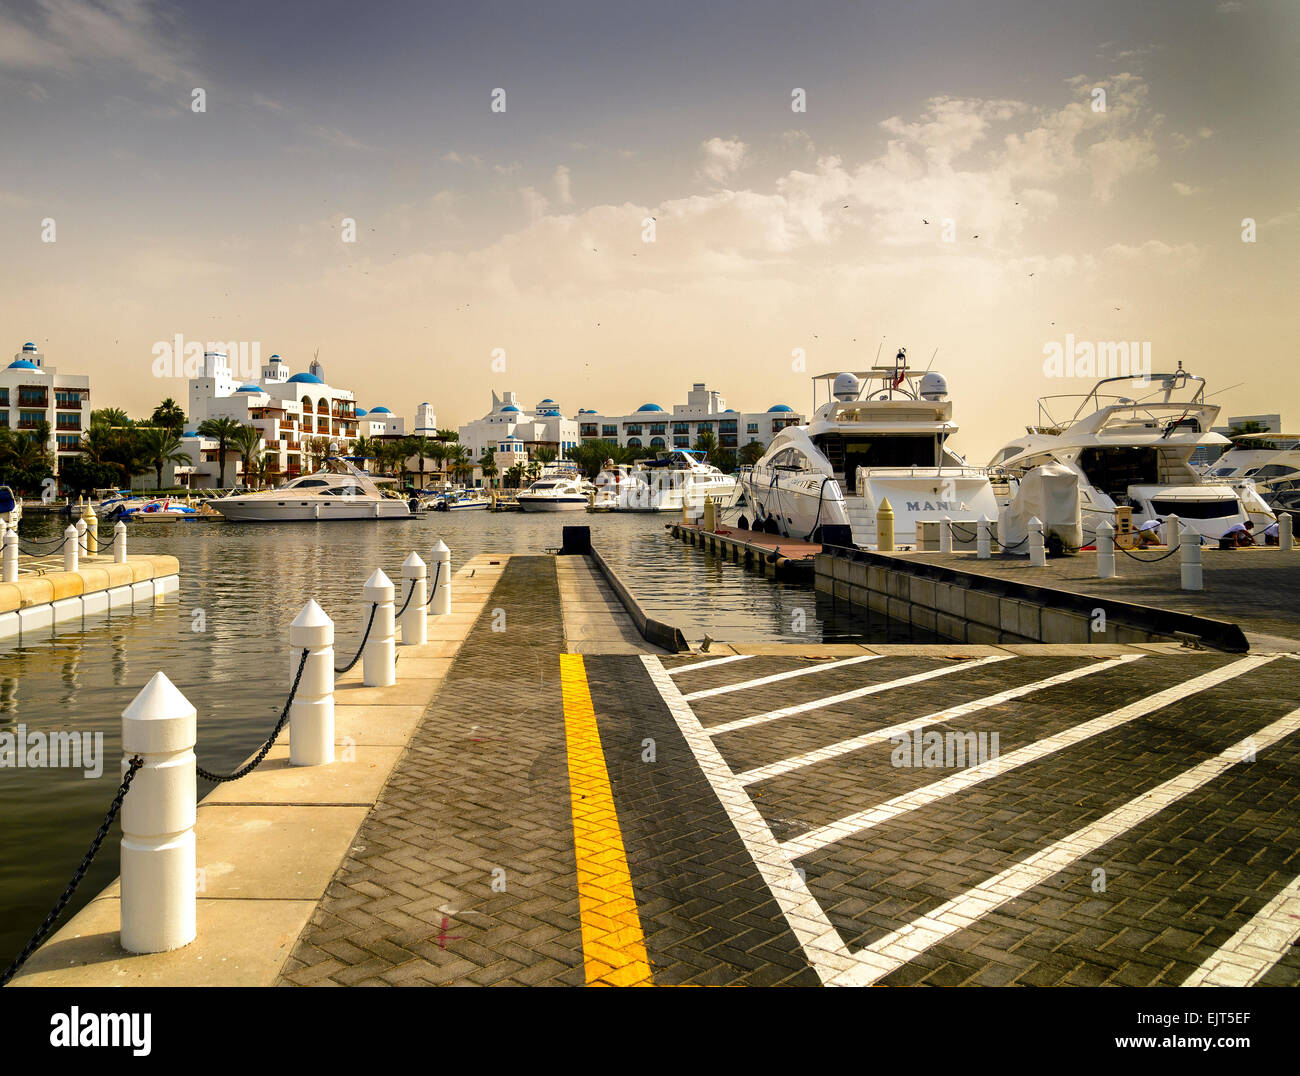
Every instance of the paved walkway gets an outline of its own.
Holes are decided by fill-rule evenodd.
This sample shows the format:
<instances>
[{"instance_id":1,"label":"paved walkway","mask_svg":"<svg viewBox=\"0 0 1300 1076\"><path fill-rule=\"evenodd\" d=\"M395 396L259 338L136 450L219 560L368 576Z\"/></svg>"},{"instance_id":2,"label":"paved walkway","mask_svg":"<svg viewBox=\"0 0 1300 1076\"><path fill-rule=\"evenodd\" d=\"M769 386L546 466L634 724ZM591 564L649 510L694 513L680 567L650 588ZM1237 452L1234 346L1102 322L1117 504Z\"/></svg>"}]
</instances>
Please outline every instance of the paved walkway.
<instances>
[{"instance_id":1,"label":"paved walkway","mask_svg":"<svg viewBox=\"0 0 1300 1076\"><path fill-rule=\"evenodd\" d=\"M1116 578L1097 579L1095 553L1087 551L1074 556L1050 558L1044 568L1031 567L1027 558L1001 554L981 562L973 553L894 553L894 557L1022 583L1141 604L1236 623L1248 635L1273 636L1300 642L1300 552L1285 553L1270 547L1224 551L1202 548L1204 588L1200 591L1181 590L1179 554L1166 557L1163 549L1132 550L1132 556L1116 550Z\"/></svg>"},{"instance_id":2,"label":"paved walkway","mask_svg":"<svg viewBox=\"0 0 1300 1076\"><path fill-rule=\"evenodd\" d=\"M877 653L861 647L692 655L566 653L555 559L511 557L434 700L283 969L282 983L411 984L1235 984L1300 985L1300 683L1292 657L1175 653L1159 647L1057 648L911 647Z\"/></svg>"}]
</instances>

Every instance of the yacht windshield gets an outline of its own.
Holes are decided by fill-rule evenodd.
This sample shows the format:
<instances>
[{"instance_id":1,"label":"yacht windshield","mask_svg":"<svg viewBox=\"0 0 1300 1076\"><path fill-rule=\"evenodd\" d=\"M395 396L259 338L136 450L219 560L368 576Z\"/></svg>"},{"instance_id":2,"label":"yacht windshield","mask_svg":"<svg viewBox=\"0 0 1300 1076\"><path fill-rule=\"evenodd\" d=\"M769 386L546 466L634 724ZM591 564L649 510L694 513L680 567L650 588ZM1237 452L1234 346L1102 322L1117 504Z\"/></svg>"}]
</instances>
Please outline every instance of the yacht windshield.
<instances>
[{"instance_id":1,"label":"yacht windshield","mask_svg":"<svg viewBox=\"0 0 1300 1076\"><path fill-rule=\"evenodd\" d=\"M1080 453L1079 465L1094 487L1111 496L1126 495L1129 487L1135 485L1155 485L1160 483L1158 450L1153 447L1088 447Z\"/></svg>"}]
</instances>

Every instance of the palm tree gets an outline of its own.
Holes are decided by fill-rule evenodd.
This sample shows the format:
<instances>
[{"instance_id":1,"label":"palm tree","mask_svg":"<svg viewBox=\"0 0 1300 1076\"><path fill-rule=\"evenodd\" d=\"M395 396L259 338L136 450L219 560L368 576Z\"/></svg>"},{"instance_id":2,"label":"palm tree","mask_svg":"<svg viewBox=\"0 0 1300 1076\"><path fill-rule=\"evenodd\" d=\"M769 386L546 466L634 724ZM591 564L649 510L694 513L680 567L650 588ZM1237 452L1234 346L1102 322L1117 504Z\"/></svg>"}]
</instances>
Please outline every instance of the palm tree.
<instances>
[{"instance_id":1,"label":"palm tree","mask_svg":"<svg viewBox=\"0 0 1300 1076\"><path fill-rule=\"evenodd\" d=\"M469 447L457 443L449 453L448 458L451 463L451 472L463 481L472 476L473 468Z\"/></svg>"},{"instance_id":2,"label":"palm tree","mask_svg":"<svg viewBox=\"0 0 1300 1076\"><path fill-rule=\"evenodd\" d=\"M137 445L142 461L154 469L156 476L156 489L162 489L162 471L167 464L190 464L194 461L189 454L182 451L182 441L172 430L164 427L144 427L138 429L138 438Z\"/></svg>"},{"instance_id":3,"label":"palm tree","mask_svg":"<svg viewBox=\"0 0 1300 1076\"><path fill-rule=\"evenodd\" d=\"M738 462L741 466L752 466L761 458L765 451L764 445L757 441L751 441L740 448L737 454Z\"/></svg>"},{"instance_id":4,"label":"palm tree","mask_svg":"<svg viewBox=\"0 0 1300 1076\"><path fill-rule=\"evenodd\" d=\"M83 457L88 464L111 467L117 474L117 483L125 485L137 471L134 448L128 431L114 428L104 421L93 421L90 426L82 435L80 447Z\"/></svg>"},{"instance_id":5,"label":"palm tree","mask_svg":"<svg viewBox=\"0 0 1300 1076\"><path fill-rule=\"evenodd\" d=\"M555 461L557 457L557 451L549 447L542 447L535 450L533 454L533 458L543 464L547 464Z\"/></svg>"},{"instance_id":6,"label":"palm tree","mask_svg":"<svg viewBox=\"0 0 1300 1076\"><path fill-rule=\"evenodd\" d=\"M185 413L173 398L167 397L153 411L150 421L151 425L164 428L177 433L183 430L186 419Z\"/></svg>"},{"instance_id":7,"label":"palm tree","mask_svg":"<svg viewBox=\"0 0 1300 1076\"><path fill-rule=\"evenodd\" d=\"M441 474L441 481L445 482L446 472L445 466L448 456L448 445L440 441L434 440L428 450L428 456L435 466L435 470Z\"/></svg>"},{"instance_id":8,"label":"palm tree","mask_svg":"<svg viewBox=\"0 0 1300 1076\"><path fill-rule=\"evenodd\" d=\"M694 446L695 450L703 452L705 460L710 463L715 463L715 455L717 451L717 442L714 433L709 430L699 430L696 441Z\"/></svg>"},{"instance_id":9,"label":"palm tree","mask_svg":"<svg viewBox=\"0 0 1300 1076\"><path fill-rule=\"evenodd\" d=\"M495 448L489 447L485 449L479 464L484 477L487 481L490 490L493 484L492 480L498 475L498 469L495 459Z\"/></svg>"},{"instance_id":10,"label":"palm tree","mask_svg":"<svg viewBox=\"0 0 1300 1076\"><path fill-rule=\"evenodd\" d=\"M239 430L244 427L234 418L222 417L204 420L198 427L198 434L217 440L218 462L219 466L218 487L225 488L225 465L227 450L238 435Z\"/></svg>"},{"instance_id":11,"label":"palm tree","mask_svg":"<svg viewBox=\"0 0 1300 1076\"><path fill-rule=\"evenodd\" d=\"M524 466L520 463L515 463L506 471L503 477L503 483L506 488L519 488L524 471Z\"/></svg>"},{"instance_id":12,"label":"palm tree","mask_svg":"<svg viewBox=\"0 0 1300 1076\"><path fill-rule=\"evenodd\" d=\"M262 450L262 433L254 426L241 426L239 431L232 439L232 444L238 451L243 460L244 481L246 485L255 479L266 454Z\"/></svg>"},{"instance_id":13,"label":"palm tree","mask_svg":"<svg viewBox=\"0 0 1300 1076\"><path fill-rule=\"evenodd\" d=\"M324 464L330 453L330 442L328 438L323 436L314 436L308 442L308 457L311 470L319 470Z\"/></svg>"},{"instance_id":14,"label":"palm tree","mask_svg":"<svg viewBox=\"0 0 1300 1076\"><path fill-rule=\"evenodd\" d=\"M424 435L409 437L405 443L405 450L408 456L417 456L421 487L425 485L424 474L424 461L430 456L432 448L432 442Z\"/></svg>"},{"instance_id":15,"label":"palm tree","mask_svg":"<svg viewBox=\"0 0 1300 1076\"><path fill-rule=\"evenodd\" d=\"M435 439L441 442L448 443L454 443L459 442L459 435L457 430L440 428L436 430Z\"/></svg>"},{"instance_id":16,"label":"palm tree","mask_svg":"<svg viewBox=\"0 0 1300 1076\"><path fill-rule=\"evenodd\" d=\"M91 424L101 423L107 426L121 428L130 427L132 422L124 410L116 407L92 411L90 419Z\"/></svg>"}]
</instances>

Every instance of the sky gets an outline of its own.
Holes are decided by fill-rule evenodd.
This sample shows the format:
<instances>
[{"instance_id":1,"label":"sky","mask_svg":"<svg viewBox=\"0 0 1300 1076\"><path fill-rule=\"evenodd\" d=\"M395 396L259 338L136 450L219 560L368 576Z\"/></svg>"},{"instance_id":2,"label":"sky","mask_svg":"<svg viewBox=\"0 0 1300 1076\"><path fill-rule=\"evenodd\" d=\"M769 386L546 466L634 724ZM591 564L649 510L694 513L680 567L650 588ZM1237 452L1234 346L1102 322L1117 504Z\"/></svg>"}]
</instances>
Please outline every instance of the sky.
<instances>
[{"instance_id":1,"label":"sky","mask_svg":"<svg viewBox=\"0 0 1300 1076\"><path fill-rule=\"evenodd\" d=\"M184 380L155 377L155 345L175 339L249 342L303 370L317 351L331 381L409 418L428 399L445 427L482 416L494 391L620 414L652 401L668 409L701 380L741 411L812 407L811 374L866 367L905 346L913 363L943 371L954 399L957 449L979 463L1035 420L1037 396L1088 391L1093 378L1048 376L1044 360L1053 342L1148 343L1157 372L1184 363L1230 415L1281 412L1285 425L1300 427L1294 344L1300 324L1300 4L1257 0L911 2L906 4L725 2L587 3L166 3L149 0L0 0L0 251L0 356L34 340L58 369L91 375L92 403L145 416L164 395L186 400Z\"/></svg>"}]
</instances>

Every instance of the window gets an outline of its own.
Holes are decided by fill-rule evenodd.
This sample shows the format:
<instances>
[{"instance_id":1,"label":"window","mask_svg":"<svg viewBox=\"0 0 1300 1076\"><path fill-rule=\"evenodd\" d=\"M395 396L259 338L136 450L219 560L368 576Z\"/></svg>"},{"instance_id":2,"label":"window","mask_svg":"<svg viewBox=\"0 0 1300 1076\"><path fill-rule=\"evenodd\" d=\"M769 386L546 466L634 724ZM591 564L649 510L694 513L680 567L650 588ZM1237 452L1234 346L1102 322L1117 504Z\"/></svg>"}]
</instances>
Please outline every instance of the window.
<instances>
[{"instance_id":1,"label":"window","mask_svg":"<svg viewBox=\"0 0 1300 1076\"><path fill-rule=\"evenodd\" d=\"M689 435L674 435L674 447L683 448L690 448L690 440Z\"/></svg>"},{"instance_id":2,"label":"window","mask_svg":"<svg viewBox=\"0 0 1300 1076\"><path fill-rule=\"evenodd\" d=\"M663 437L656 437L651 440L650 448L660 449L666 447L666 443Z\"/></svg>"},{"instance_id":3,"label":"window","mask_svg":"<svg viewBox=\"0 0 1300 1076\"><path fill-rule=\"evenodd\" d=\"M652 435L660 434L661 435L666 433L666 424L662 423L657 424L651 424L649 433Z\"/></svg>"},{"instance_id":4,"label":"window","mask_svg":"<svg viewBox=\"0 0 1300 1076\"><path fill-rule=\"evenodd\" d=\"M685 434L689 435L690 429L688 423L680 422L673 423L673 434Z\"/></svg>"},{"instance_id":5,"label":"window","mask_svg":"<svg viewBox=\"0 0 1300 1076\"><path fill-rule=\"evenodd\" d=\"M642 426L638 423L633 424L627 424L625 427L625 433L629 435L640 435L642 432Z\"/></svg>"},{"instance_id":6,"label":"window","mask_svg":"<svg viewBox=\"0 0 1300 1076\"><path fill-rule=\"evenodd\" d=\"M616 425L606 424L602 426L602 437L609 438L616 437L618 432Z\"/></svg>"},{"instance_id":7,"label":"window","mask_svg":"<svg viewBox=\"0 0 1300 1076\"><path fill-rule=\"evenodd\" d=\"M746 432L749 434L754 434L758 433L759 428L757 423L747 423L747 428Z\"/></svg>"},{"instance_id":8,"label":"window","mask_svg":"<svg viewBox=\"0 0 1300 1076\"><path fill-rule=\"evenodd\" d=\"M642 447L642 443L640 437L630 437L628 441L628 447Z\"/></svg>"}]
</instances>

